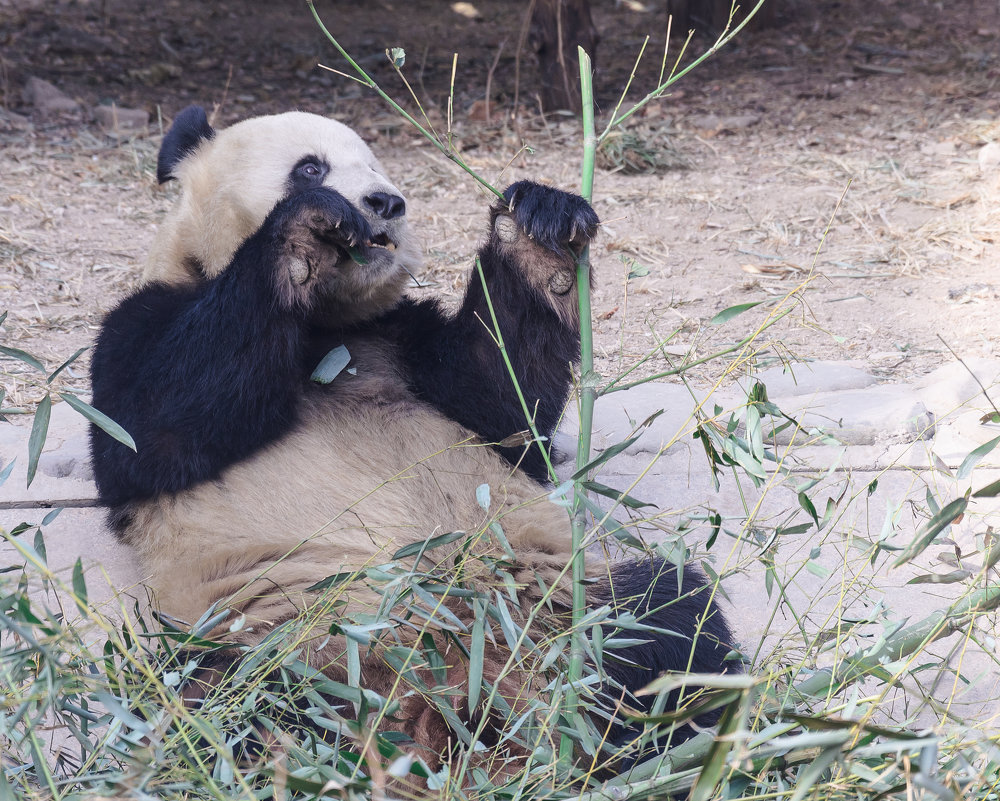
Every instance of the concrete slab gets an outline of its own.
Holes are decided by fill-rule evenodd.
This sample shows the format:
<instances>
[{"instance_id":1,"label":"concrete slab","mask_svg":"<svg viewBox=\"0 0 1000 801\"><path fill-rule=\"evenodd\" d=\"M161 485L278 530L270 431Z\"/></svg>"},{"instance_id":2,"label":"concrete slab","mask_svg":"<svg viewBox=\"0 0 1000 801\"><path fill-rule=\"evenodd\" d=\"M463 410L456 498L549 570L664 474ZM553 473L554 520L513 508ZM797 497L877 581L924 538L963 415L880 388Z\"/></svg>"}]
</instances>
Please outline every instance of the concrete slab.
<instances>
[{"instance_id":1,"label":"concrete slab","mask_svg":"<svg viewBox=\"0 0 1000 801\"><path fill-rule=\"evenodd\" d=\"M52 408L48 432L36 474L31 485L27 486L27 477L29 425L0 424L0 464L5 467L15 460L14 470L0 488L0 508L15 506L43 506L78 505L82 502L94 502L97 497L89 456L89 422L65 403L57 403Z\"/></svg>"},{"instance_id":2,"label":"concrete slab","mask_svg":"<svg viewBox=\"0 0 1000 801\"><path fill-rule=\"evenodd\" d=\"M41 526L46 554L46 562L56 587L72 587L72 572L77 560L81 560L87 585L89 603L114 618L119 617L122 605L130 612L137 600L145 604L146 594L141 586L139 570L131 549L117 541L104 525L104 510L99 508L62 509L49 524L42 525L43 521L53 510L21 509L0 511L0 528L9 533L24 522L32 527L15 539L32 548L36 533ZM25 564L25 554L5 538L0 540L0 567ZM64 608L72 611L72 602Z\"/></svg>"}]
</instances>

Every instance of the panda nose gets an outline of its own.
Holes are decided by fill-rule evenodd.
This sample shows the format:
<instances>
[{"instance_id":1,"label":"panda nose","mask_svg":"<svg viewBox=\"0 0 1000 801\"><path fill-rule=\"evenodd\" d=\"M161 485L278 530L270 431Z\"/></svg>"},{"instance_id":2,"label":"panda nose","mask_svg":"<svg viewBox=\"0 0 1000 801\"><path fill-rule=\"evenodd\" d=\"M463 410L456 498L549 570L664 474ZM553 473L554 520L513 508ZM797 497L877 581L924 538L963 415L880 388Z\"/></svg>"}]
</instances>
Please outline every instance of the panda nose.
<instances>
[{"instance_id":1,"label":"panda nose","mask_svg":"<svg viewBox=\"0 0 1000 801\"><path fill-rule=\"evenodd\" d=\"M364 203L379 217L383 219L389 220L397 218L405 214L405 202L403 198L399 196L383 192L375 192L363 198Z\"/></svg>"}]
</instances>

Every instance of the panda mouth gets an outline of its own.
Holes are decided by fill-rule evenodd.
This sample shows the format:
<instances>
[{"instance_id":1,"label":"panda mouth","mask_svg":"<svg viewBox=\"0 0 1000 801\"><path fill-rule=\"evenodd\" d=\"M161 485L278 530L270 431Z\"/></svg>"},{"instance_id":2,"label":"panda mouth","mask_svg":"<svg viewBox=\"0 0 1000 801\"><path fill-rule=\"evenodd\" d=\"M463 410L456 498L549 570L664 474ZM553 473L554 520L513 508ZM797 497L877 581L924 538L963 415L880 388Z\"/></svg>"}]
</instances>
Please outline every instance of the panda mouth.
<instances>
[{"instance_id":1,"label":"panda mouth","mask_svg":"<svg viewBox=\"0 0 1000 801\"><path fill-rule=\"evenodd\" d=\"M391 252L395 252L397 248L397 244L389 238L389 237L385 232L378 234L366 242L366 246L374 248L380 248Z\"/></svg>"}]
</instances>

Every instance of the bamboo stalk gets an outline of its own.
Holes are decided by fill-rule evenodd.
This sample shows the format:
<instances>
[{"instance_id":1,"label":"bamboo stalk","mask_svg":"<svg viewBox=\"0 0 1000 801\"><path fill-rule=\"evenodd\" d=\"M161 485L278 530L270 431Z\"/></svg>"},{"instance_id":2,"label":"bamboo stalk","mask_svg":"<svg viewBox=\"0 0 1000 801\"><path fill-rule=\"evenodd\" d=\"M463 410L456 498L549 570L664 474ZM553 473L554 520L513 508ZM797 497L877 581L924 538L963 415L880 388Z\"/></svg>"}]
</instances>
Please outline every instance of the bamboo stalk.
<instances>
[{"instance_id":1,"label":"bamboo stalk","mask_svg":"<svg viewBox=\"0 0 1000 801\"><path fill-rule=\"evenodd\" d=\"M579 624L586 612L585 553L583 545L587 527L586 506L582 499L585 493L580 480L576 481L572 523L572 559L573 601L570 655L567 673L568 688L564 702L564 716L570 719L577 714L578 696L576 686L583 674L585 651ZM580 470L590 461L591 435L596 386L593 364L593 340L589 246L586 246L577 261L577 279L581 343L579 435L575 467ZM594 117L591 59L582 47L578 47L582 104L583 150L581 181L581 194L588 202L592 200L597 141ZM563 733L560 740L559 759L561 770L568 774L572 764L573 740Z\"/></svg>"}]
</instances>

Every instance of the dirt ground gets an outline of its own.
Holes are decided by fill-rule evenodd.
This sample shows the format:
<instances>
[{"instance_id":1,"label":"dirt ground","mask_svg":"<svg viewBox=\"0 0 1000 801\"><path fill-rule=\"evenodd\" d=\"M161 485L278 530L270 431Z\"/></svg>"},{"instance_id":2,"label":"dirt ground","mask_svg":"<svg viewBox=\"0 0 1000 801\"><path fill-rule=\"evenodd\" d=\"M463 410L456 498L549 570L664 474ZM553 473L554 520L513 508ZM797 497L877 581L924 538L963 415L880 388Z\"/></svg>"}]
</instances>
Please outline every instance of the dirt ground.
<instances>
[{"instance_id":1,"label":"dirt ground","mask_svg":"<svg viewBox=\"0 0 1000 801\"><path fill-rule=\"evenodd\" d=\"M721 309L753 301L775 302L804 282L808 283L792 314L766 334L759 358L860 359L888 380L908 380L951 358L948 347L964 357L1000 354L1000 329L997 325L1000 171L991 143L1000 137L1000 7L995 0L785 0L785 22L774 30L743 36L626 126L663 167L655 173L630 174L603 167L596 176L595 205L605 225L592 254L598 279L594 306L599 370L608 377L665 344L642 370L659 371L688 353L700 357L745 335L768 314L766 304L722 327L707 324ZM358 128L404 193L427 254L420 292L457 297L485 220L488 197L358 83L315 66L346 67L319 33L304 3L101 0L0 0L0 310L9 309L1 343L31 352L53 367L93 339L103 313L136 282L151 237L174 192L155 185L155 156L163 126L187 103L203 103L220 126L249 115L298 108L337 116ZM578 121L563 114L540 114L530 89L536 73L529 50L517 56L526 3L498 0L453 4L440 0L376 0L362 4L319 0L319 13L351 53L395 96L405 101L406 90L386 65L385 47L406 49L405 72L436 126L444 129L455 53L453 141L472 167L501 186L525 176L578 188L581 139ZM595 21L602 33L596 77L601 126L612 109L647 33L652 38L629 97L636 99L655 85L666 18L660 2L647 12L594 0ZM89 108L106 102L150 111L152 124L141 136L109 135L90 118ZM44 117L22 97L30 76L44 78L81 103L82 111ZM20 363L6 362L2 379L11 404L29 401L41 392L17 379ZM65 379L78 387L86 384L86 356ZM696 35L682 64L712 43ZM482 119L489 85L491 120Z\"/></svg>"}]
</instances>

